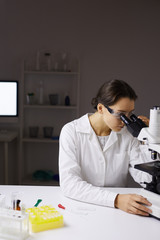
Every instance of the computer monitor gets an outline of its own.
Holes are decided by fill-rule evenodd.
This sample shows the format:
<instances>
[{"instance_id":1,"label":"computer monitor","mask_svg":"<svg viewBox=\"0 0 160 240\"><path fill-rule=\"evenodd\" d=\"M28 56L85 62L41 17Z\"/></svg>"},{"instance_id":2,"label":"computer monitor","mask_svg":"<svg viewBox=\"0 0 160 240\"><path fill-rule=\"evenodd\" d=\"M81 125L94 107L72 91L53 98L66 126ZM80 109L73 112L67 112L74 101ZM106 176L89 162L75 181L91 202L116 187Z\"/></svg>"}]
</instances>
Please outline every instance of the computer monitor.
<instances>
[{"instance_id":1,"label":"computer monitor","mask_svg":"<svg viewBox=\"0 0 160 240\"><path fill-rule=\"evenodd\" d=\"M18 81L12 80L0 80L0 122L16 122L18 119Z\"/></svg>"}]
</instances>

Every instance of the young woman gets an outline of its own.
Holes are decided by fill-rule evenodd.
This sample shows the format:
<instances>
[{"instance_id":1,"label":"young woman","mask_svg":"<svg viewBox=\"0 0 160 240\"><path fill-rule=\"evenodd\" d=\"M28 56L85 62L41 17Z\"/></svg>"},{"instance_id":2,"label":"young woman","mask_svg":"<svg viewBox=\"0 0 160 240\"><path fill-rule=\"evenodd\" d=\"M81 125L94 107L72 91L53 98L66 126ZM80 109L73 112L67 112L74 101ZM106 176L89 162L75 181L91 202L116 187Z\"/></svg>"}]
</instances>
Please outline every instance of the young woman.
<instances>
[{"instance_id":1,"label":"young woman","mask_svg":"<svg viewBox=\"0 0 160 240\"><path fill-rule=\"evenodd\" d=\"M100 88L96 97L92 100L92 104L96 111L92 114L87 114L78 119L66 124L62 129L60 136L59 163L60 183L61 188L65 196L81 201L111 207L116 207L129 213L147 216L152 212L147 206L152 204L142 196L135 194L118 194L111 191L106 187L126 187L128 171L137 183L151 181L149 174L134 169L135 164L149 161L149 154L147 160L145 152L142 151L139 141L130 134L119 117L123 114L129 117L135 109L135 101L137 97L133 89L125 82L121 80L114 80L107 82ZM141 116L141 119L148 124L148 118Z\"/></svg>"}]
</instances>

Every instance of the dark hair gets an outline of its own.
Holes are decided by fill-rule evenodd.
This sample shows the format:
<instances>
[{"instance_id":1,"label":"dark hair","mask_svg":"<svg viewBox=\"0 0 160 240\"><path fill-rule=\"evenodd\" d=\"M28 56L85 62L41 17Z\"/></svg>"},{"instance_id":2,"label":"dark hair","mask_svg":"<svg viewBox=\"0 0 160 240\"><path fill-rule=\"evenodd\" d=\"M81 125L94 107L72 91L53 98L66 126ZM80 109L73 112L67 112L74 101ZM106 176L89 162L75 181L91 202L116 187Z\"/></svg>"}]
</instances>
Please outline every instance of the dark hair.
<instances>
[{"instance_id":1,"label":"dark hair","mask_svg":"<svg viewBox=\"0 0 160 240\"><path fill-rule=\"evenodd\" d=\"M98 92L96 97L92 99L91 103L94 108L97 109L98 102L106 106L110 106L113 105L119 100L124 97L127 97L132 100L136 100L137 98L137 96L134 90L124 81L115 79L116 80L111 80L107 82L104 83L100 88Z\"/></svg>"}]
</instances>

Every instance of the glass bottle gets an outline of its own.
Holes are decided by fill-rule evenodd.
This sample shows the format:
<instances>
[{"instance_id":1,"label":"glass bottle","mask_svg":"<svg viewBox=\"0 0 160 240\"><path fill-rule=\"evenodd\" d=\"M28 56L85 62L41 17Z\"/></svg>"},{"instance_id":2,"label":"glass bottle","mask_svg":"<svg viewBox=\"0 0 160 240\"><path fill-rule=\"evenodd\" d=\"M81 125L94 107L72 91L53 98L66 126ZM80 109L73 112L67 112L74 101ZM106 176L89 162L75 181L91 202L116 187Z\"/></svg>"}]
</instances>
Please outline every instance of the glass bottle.
<instances>
[{"instance_id":1,"label":"glass bottle","mask_svg":"<svg viewBox=\"0 0 160 240\"><path fill-rule=\"evenodd\" d=\"M43 104L44 102L44 92L43 81L41 80L39 84L39 104Z\"/></svg>"},{"instance_id":2,"label":"glass bottle","mask_svg":"<svg viewBox=\"0 0 160 240\"><path fill-rule=\"evenodd\" d=\"M47 71L51 71L51 54L48 52L47 52L43 55L45 55L46 61L46 69Z\"/></svg>"},{"instance_id":3,"label":"glass bottle","mask_svg":"<svg viewBox=\"0 0 160 240\"><path fill-rule=\"evenodd\" d=\"M66 93L65 100L65 104L66 106L70 106L70 98L68 94L69 93Z\"/></svg>"}]
</instances>

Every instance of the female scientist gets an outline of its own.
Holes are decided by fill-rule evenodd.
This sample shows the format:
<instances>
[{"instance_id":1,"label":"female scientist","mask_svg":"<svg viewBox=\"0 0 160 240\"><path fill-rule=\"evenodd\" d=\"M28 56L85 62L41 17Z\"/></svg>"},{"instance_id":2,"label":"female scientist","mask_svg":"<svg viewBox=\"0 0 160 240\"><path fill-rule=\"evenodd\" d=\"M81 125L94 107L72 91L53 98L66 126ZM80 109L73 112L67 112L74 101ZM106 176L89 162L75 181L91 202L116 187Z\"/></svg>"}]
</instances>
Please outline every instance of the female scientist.
<instances>
[{"instance_id":1,"label":"female scientist","mask_svg":"<svg viewBox=\"0 0 160 240\"><path fill-rule=\"evenodd\" d=\"M96 111L95 113L85 115L80 118L68 123L62 128L60 136L59 161L60 185L65 196L81 201L94 204L118 208L129 213L147 216L152 212L147 206L152 204L142 196L135 194L118 194L109 190L107 187L125 187L127 183L127 176L129 171L135 181L139 183L146 181L151 181L151 177L147 173L134 169L135 164L149 161L149 155L146 161L146 156L141 149L139 141L130 134L120 118L121 114L125 114L128 118L131 115L135 107L135 101L137 97L133 89L125 82L121 80L113 80L103 84L99 90L96 98L92 99L92 104ZM146 124L148 119L141 115L141 118Z\"/></svg>"}]
</instances>

